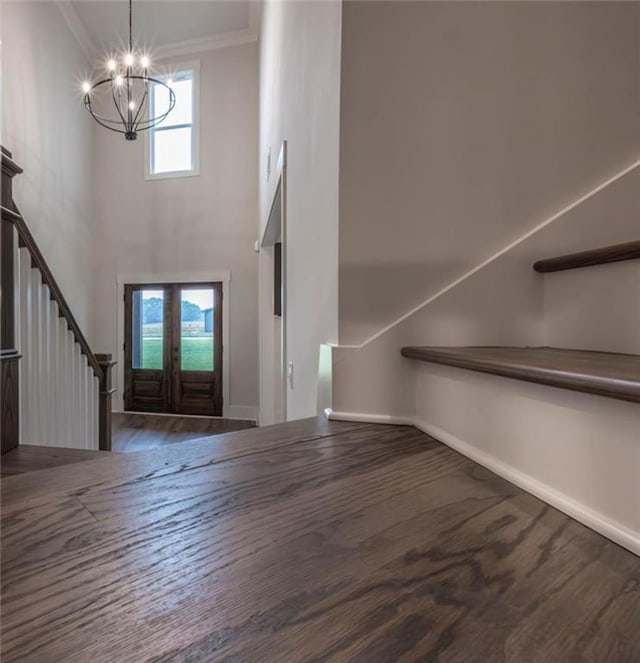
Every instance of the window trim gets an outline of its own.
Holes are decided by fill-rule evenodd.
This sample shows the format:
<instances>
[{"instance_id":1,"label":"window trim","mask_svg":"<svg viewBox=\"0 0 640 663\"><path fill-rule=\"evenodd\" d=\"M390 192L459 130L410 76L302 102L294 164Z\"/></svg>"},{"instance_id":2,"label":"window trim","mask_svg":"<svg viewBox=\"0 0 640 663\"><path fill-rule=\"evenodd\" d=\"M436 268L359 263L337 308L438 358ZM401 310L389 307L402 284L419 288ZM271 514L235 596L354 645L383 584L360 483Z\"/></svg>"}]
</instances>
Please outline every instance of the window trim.
<instances>
[{"instance_id":1,"label":"window trim","mask_svg":"<svg viewBox=\"0 0 640 663\"><path fill-rule=\"evenodd\" d=\"M169 63L162 65L161 70L153 74L154 78L164 79L186 71L191 71L193 78L193 120L191 125L177 125L171 128L176 129L182 126L187 127L192 126L192 158L193 168L189 170L173 171L158 173L151 172L152 146L152 135L155 130L152 128L144 132L145 136L144 144L145 180L156 180L200 176L200 143L199 139L200 133L200 60L193 60L184 62Z\"/></svg>"}]
</instances>

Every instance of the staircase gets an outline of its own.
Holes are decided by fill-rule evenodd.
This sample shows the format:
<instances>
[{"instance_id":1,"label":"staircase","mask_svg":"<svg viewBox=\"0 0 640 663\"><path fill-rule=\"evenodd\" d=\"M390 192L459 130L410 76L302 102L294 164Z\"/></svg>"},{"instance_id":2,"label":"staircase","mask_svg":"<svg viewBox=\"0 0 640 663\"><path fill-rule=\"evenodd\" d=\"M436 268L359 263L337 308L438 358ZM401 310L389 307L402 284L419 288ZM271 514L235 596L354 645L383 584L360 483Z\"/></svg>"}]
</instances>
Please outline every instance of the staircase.
<instances>
[{"instance_id":1,"label":"staircase","mask_svg":"<svg viewBox=\"0 0 640 663\"><path fill-rule=\"evenodd\" d=\"M608 397L640 403L640 355L555 348L475 347L440 347L406 346L400 351L404 357L568 389ZM640 240L624 243L538 261L532 266L537 273L549 273L631 260L640 259Z\"/></svg>"},{"instance_id":2,"label":"staircase","mask_svg":"<svg viewBox=\"0 0 640 663\"><path fill-rule=\"evenodd\" d=\"M332 347L331 419L412 425L640 556L640 275L637 192L640 185L640 162L633 163L508 244L358 346Z\"/></svg>"},{"instance_id":3,"label":"staircase","mask_svg":"<svg viewBox=\"0 0 640 663\"><path fill-rule=\"evenodd\" d=\"M43 255L13 199L12 180L23 171L13 160L10 152L2 148L2 164L1 299L2 303L1 370L1 407L0 416L2 454L22 444L109 451L111 447L111 370L115 363L110 354L93 354Z\"/></svg>"}]
</instances>

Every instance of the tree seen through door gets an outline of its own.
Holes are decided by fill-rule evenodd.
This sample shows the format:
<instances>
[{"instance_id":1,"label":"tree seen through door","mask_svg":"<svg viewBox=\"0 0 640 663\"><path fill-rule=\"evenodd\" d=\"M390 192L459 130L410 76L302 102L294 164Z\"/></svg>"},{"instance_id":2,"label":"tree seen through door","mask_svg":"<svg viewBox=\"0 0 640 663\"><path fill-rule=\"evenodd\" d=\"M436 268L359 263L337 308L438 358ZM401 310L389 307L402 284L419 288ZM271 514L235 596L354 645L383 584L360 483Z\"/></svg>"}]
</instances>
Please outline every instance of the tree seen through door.
<instances>
[{"instance_id":1,"label":"tree seen through door","mask_svg":"<svg viewBox=\"0 0 640 663\"><path fill-rule=\"evenodd\" d=\"M214 318L214 291L210 289L181 289L180 332L180 358L182 370L201 371L210 371L214 369L214 340L213 336ZM152 369L162 369L164 341L163 327L164 309L164 292L160 290L138 290L135 296L139 299L140 309L140 343L133 346L139 348L139 357L134 357L133 368Z\"/></svg>"},{"instance_id":2,"label":"tree seen through door","mask_svg":"<svg viewBox=\"0 0 640 663\"><path fill-rule=\"evenodd\" d=\"M218 282L185 284L175 283L147 285L125 284L125 382L124 397L126 410L211 415L222 416L222 284Z\"/></svg>"}]
</instances>

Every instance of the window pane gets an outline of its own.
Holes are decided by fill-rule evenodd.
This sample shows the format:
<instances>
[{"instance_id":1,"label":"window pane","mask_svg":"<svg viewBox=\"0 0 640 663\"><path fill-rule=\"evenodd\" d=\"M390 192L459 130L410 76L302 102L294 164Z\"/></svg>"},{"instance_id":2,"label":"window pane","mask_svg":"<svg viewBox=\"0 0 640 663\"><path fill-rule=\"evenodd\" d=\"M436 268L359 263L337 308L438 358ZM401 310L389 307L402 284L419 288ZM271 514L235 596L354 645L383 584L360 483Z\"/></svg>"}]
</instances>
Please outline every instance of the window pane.
<instances>
[{"instance_id":1,"label":"window pane","mask_svg":"<svg viewBox=\"0 0 640 663\"><path fill-rule=\"evenodd\" d=\"M178 129L169 129L161 131L154 131L152 135L153 143L153 156L152 173L159 173L192 170L192 157L191 153L192 143L192 129L189 127Z\"/></svg>"},{"instance_id":2,"label":"window pane","mask_svg":"<svg viewBox=\"0 0 640 663\"><path fill-rule=\"evenodd\" d=\"M193 120L193 97L192 99L193 82L191 78L190 79L175 81L171 85L176 97L176 103L173 109L164 121L156 126L161 127L173 126L183 124L191 124ZM154 115L157 116L163 114L168 110L170 97L169 92L166 87L159 85L154 85Z\"/></svg>"},{"instance_id":3,"label":"window pane","mask_svg":"<svg viewBox=\"0 0 640 663\"><path fill-rule=\"evenodd\" d=\"M203 289L181 289L181 370L210 371L214 370L214 290L210 288Z\"/></svg>"},{"instance_id":4,"label":"window pane","mask_svg":"<svg viewBox=\"0 0 640 663\"><path fill-rule=\"evenodd\" d=\"M163 326L164 294L163 290L138 290L133 292L132 325L132 369L152 369L161 370L163 366Z\"/></svg>"}]
</instances>

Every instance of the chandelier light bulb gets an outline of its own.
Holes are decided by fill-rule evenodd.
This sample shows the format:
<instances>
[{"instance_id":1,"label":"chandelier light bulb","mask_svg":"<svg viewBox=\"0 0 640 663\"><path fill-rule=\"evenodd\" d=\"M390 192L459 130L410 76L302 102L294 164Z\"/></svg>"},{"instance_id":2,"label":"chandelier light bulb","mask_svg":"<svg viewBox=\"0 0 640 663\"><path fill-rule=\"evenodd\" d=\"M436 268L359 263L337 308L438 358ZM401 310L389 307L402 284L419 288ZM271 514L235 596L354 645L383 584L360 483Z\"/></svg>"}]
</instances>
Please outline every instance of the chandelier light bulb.
<instances>
[{"instance_id":1,"label":"chandelier light bulb","mask_svg":"<svg viewBox=\"0 0 640 663\"><path fill-rule=\"evenodd\" d=\"M136 141L139 132L148 130L164 121L176 104L176 94L170 87L173 83L171 79L166 83L164 77L154 78L151 74L150 65L151 57L145 46L135 43L133 37L133 0L128 0L129 29L127 45L119 49L112 49L104 53L103 65L108 73L95 81L88 79L83 82L81 77L75 84L83 89L83 106L101 127L122 134L127 141ZM165 108L154 110L153 105L147 105L148 95L154 95L160 88L165 98L168 94L168 103Z\"/></svg>"}]
</instances>

